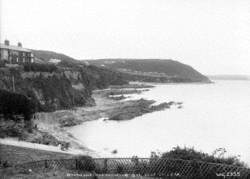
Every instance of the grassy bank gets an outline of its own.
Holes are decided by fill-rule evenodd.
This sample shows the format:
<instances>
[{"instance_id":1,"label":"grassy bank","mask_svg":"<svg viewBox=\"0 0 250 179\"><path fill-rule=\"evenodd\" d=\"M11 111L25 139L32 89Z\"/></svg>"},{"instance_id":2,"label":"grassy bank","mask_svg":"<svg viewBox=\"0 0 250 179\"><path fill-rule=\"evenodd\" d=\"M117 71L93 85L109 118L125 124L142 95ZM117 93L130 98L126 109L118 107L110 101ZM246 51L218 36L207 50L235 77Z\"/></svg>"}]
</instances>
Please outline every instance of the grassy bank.
<instances>
[{"instance_id":1,"label":"grassy bank","mask_svg":"<svg viewBox=\"0 0 250 179\"><path fill-rule=\"evenodd\" d=\"M43 150L34 149L22 147L17 146L7 145L0 144L0 161L2 164L6 161L9 166L12 166L21 163L29 162L34 161L50 159L60 159L71 158L75 155L68 154L66 153L54 152Z\"/></svg>"}]
</instances>

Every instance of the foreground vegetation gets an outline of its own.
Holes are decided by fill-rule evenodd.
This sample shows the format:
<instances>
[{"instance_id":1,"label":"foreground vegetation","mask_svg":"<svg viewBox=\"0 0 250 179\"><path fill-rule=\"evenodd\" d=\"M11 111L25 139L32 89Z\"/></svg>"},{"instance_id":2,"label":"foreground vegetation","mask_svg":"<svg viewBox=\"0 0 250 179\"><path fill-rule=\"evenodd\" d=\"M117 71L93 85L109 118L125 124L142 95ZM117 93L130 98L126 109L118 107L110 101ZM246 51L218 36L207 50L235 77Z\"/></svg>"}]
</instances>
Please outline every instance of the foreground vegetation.
<instances>
[{"instance_id":1,"label":"foreground vegetation","mask_svg":"<svg viewBox=\"0 0 250 179\"><path fill-rule=\"evenodd\" d=\"M0 90L0 136L1 138L6 137L21 137L26 132L32 132L32 120L31 120L35 111L35 106L33 102L25 96L24 95L15 93L9 92L5 90Z\"/></svg>"},{"instance_id":2,"label":"foreground vegetation","mask_svg":"<svg viewBox=\"0 0 250 179\"><path fill-rule=\"evenodd\" d=\"M16 119L16 118L17 115L21 115L25 121L30 121L33 114L34 114L35 110L35 106L32 100L29 99L25 96L21 94L14 93L3 90L0 89L0 114L2 114L4 119Z\"/></svg>"},{"instance_id":3,"label":"foreground vegetation","mask_svg":"<svg viewBox=\"0 0 250 179\"><path fill-rule=\"evenodd\" d=\"M55 152L43 150L28 148L17 146L15 146L0 144L0 168L2 168L17 165L15 164L20 164L29 162L42 160L57 159L68 159L73 157L73 155L64 153Z\"/></svg>"},{"instance_id":4,"label":"foreground vegetation","mask_svg":"<svg viewBox=\"0 0 250 179\"><path fill-rule=\"evenodd\" d=\"M38 129L36 124L34 122L35 118L34 114L36 110L36 106L34 105L33 101L24 95L6 91L7 90L0 90L0 138L12 137L25 141L35 143L50 145L56 146L60 144L64 147L69 147L68 142L62 141L59 140L49 133L48 132L44 132Z\"/></svg>"},{"instance_id":5,"label":"foreground vegetation","mask_svg":"<svg viewBox=\"0 0 250 179\"><path fill-rule=\"evenodd\" d=\"M239 161L234 159L233 164L231 158L226 158L222 159L213 155L209 155L195 150L191 148L184 148L176 147L176 148L159 156L154 153L149 159L135 157L131 158L100 158L94 159L88 156L72 156L66 159L60 159L60 155L57 160L46 160L46 157L41 160L32 162L29 164L18 165L14 170L10 168L2 171L5 176L22 177L26 178L30 177L63 178L68 174L84 175L88 174L93 177L103 175L109 176L116 175L116 178L122 178L125 174L129 179L134 174L142 178L145 176L150 177L190 178L195 179L200 178L198 179L204 178L211 179L220 178L224 176L237 176L240 178L246 178L250 176L250 171ZM212 157L214 163L210 163ZM57 156L56 152L54 156ZM67 170L67 173L63 172ZM227 165L232 164L234 165Z\"/></svg>"},{"instance_id":6,"label":"foreground vegetation","mask_svg":"<svg viewBox=\"0 0 250 179\"><path fill-rule=\"evenodd\" d=\"M151 157L155 158L153 157L164 159L166 158L171 159L172 159L193 160L198 161L213 163L224 164L231 165L235 165L241 167L245 167L245 166L244 162L240 161L240 160L238 157L234 156L225 157L224 155L226 154L226 150L223 148L216 149L212 154L210 154L195 150L194 148L190 148L186 147L182 148L178 146L176 147L175 147L171 150L160 155L155 153L154 154L153 152Z\"/></svg>"}]
</instances>

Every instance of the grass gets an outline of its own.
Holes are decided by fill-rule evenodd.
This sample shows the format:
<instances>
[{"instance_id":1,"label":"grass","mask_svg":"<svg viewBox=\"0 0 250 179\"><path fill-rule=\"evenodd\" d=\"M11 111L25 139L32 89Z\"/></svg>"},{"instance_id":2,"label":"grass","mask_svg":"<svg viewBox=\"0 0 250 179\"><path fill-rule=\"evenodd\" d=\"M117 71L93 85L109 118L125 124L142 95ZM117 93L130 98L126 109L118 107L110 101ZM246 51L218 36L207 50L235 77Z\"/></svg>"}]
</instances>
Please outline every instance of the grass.
<instances>
[{"instance_id":1,"label":"grass","mask_svg":"<svg viewBox=\"0 0 250 179\"><path fill-rule=\"evenodd\" d=\"M73 155L55 152L27 148L8 145L4 145L0 144L0 160L3 161L8 161L11 165L34 161L50 159L62 159L71 158L74 156ZM90 179L95 177L91 176L88 176L92 173L91 172L81 171L73 170L75 171L62 169L63 170L49 170L47 171L43 169L37 171L19 170L13 170L1 171L0 169L0 176L8 178L17 179L21 178L26 179L32 178L41 179L45 178L52 179L61 179L65 178L70 179L85 178L85 179L89 178ZM138 177L113 176L108 175L106 176L98 176L98 179L120 179L127 178L139 179L143 178L138 176ZM145 178L149 179L149 177Z\"/></svg>"},{"instance_id":2,"label":"grass","mask_svg":"<svg viewBox=\"0 0 250 179\"><path fill-rule=\"evenodd\" d=\"M0 144L0 160L1 162L8 161L8 164L11 165L17 164L34 161L50 159L63 159L72 158L73 156L74 155L64 153L54 152L44 150L40 150L22 147L7 145Z\"/></svg>"}]
</instances>

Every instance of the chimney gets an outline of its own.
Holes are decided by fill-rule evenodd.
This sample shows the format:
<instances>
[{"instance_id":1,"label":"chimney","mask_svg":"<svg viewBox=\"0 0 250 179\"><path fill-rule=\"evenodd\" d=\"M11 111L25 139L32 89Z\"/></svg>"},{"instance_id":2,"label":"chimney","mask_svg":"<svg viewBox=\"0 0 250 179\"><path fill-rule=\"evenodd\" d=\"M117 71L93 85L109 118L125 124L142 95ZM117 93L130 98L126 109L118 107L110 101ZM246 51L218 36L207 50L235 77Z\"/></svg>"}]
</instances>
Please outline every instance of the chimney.
<instances>
[{"instance_id":1,"label":"chimney","mask_svg":"<svg viewBox=\"0 0 250 179\"><path fill-rule=\"evenodd\" d=\"M4 43L6 46L9 46L10 44L9 40L5 40Z\"/></svg>"},{"instance_id":2,"label":"chimney","mask_svg":"<svg viewBox=\"0 0 250 179\"><path fill-rule=\"evenodd\" d=\"M18 42L18 47L22 47L22 43L20 42Z\"/></svg>"}]
</instances>

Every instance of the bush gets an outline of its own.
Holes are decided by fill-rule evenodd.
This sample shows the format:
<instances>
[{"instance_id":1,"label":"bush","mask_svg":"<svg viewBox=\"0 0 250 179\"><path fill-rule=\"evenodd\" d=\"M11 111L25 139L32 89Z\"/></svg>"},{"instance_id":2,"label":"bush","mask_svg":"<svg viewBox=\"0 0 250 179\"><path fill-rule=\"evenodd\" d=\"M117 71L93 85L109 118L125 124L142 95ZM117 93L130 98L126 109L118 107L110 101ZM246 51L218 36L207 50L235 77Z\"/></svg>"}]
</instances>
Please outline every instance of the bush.
<instances>
[{"instance_id":1,"label":"bush","mask_svg":"<svg viewBox=\"0 0 250 179\"><path fill-rule=\"evenodd\" d=\"M188 160L193 160L206 162L224 164L231 165L235 165L239 166L244 167L244 163L240 161L237 157L234 156L230 157L223 157L223 156L225 153L225 149L222 151L224 152L223 155L216 156L214 155L218 152L215 152L211 155L198 151L192 148L188 148L186 147L182 148L178 146L177 146L170 151L162 154L161 158L177 159ZM218 150L219 149L215 150L218 151Z\"/></svg>"},{"instance_id":2,"label":"bush","mask_svg":"<svg viewBox=\"0 0 250 179\"><path fill-rule=\"evenodd\" d=\"M0 126L0 138L11 137L15 137L22 138L23 136L23 126L21 125L16 125L14 126Z\"/></svg>"},{"instance_id":3,"label":"bush","mask_svg":"<svg viewBox=\"0 0 250 179\"><path fill-rule=\"evenodd\" d=\"M2 161L4 162L0 162L1 165L2 163L2 167L5 168L11 167L11 166L8 161Z\"/></svg>"},{"instance_id":4,"label":"bush","mask_svg":"<svg viewBox=\"0 0 250 179\"><path fill-rule=\"evenodd\" d=\"M0 60L0 67L5 67L5 62Z\"/></svg>"},{"instance_id":5,"label":"bush","mask_svg":"<svg viewBox=\"0 0 250 179\"><path fill-rule=\"evenodd\" d=\"M95 170L95 163L93 159L91 157L87 156L78 156L76 159L76 169L79 170L91 172Z\"/></svg>"},{"instance_id":6,"label":"bush","mask_svg":"<svg viewBox=\"0 0 250 179\"><path fill-rule=\"evenodd\" d=\"M51 73L57 71L57 69L56 65L52 64L47 64L31 63L28 63L24 64L24 71L28 72L32 71L33 72L49 72Z\"/></svg>"},{"instance_id":7,"label":"bush","mask_svg":"<svg viewBox=\"0 0 250 179\"><path fill-rule=\"evenodd\" d=\"M125 173L124 172L124 168L123 165L118 165L116 168L116 173L121 174Z\"/></svg>"},{"instance_id":8,"label":"bush","mask_svg":"<svg viewBox=\"0 0 250 179\"><path fill-rule=\"evenodd\" d=\"M223 157L222 155L216 156L214 154L210 155L209 154L197 151L192 148L185 148L187 147L182 148L177 146L170 151L165 153L161 155L155 153L152 153L149 166L149 170L154 172L158 176L162 176L170 174L174 175L183 176L188 176L192 178L216 178L216 173L220 172L227 171L227 165L232 165L240 167L245 167L244 163L239 161L238 157ZM224 164L224 169L221 168L221 165L214 165L217 164ZM224 151L223 155L225 153L225 149Z\"/></svg>"},{"instance_id":9,"label":"bush","mask_svg":"<svg viewBox=\"0 0 250 179\"><path fill-rule=\"evenodd\" d=\"M31 118L35 111L35 107L32 101L30 100L25 96L20 94L9 92L5 90L0 90L0 114L2 114L3 115L5 119L11 118L12 119L16 119L16 116L21 115L22 115L25 121L27 121L31 120Z\"/></svg>"}]
</instances>

